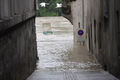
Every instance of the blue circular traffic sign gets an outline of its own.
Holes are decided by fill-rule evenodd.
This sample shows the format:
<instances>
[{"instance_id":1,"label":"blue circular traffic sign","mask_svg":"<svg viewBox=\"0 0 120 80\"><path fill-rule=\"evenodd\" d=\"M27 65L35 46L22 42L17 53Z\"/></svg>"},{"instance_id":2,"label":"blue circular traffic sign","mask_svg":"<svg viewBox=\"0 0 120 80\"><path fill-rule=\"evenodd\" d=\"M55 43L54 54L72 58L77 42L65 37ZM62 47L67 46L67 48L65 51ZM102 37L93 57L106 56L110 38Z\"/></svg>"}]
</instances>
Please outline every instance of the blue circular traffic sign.
<instances>
[{"instance_id":1,"label":"blue circular traffic sign","mask_svg":"<svg viewBox=\"0 0 120 80\"><path fill-rule=\"evenodd\" d=\"M78 33L78 35L82 36L84 33L84 31L83 30L79 30Z\"/></svg>"}]
</instances>

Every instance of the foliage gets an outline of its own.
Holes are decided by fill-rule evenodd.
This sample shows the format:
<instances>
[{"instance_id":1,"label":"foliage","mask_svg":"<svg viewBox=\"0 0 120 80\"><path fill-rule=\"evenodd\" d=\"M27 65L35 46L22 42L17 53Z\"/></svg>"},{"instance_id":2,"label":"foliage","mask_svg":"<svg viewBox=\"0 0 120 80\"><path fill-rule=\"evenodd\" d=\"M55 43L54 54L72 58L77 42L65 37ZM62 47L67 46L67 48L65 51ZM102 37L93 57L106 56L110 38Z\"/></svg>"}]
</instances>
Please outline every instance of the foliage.
<instances>
[{"instance_id":1,"label":"foliage","mask_svg":"<svg viewBox=\"0 0 120 80\"><path fill-rule=\"evenodd\" d=\"M43 2L51 4L50 5L45 7L41 7L39 4L39 10L37 10L37 16L42 16L40 17L47 16L61 16L61 8L56 8L56 4L59 3L61 3L61 0L38 0L38 4L42 3Z\"/></svg>"}]
</instances>

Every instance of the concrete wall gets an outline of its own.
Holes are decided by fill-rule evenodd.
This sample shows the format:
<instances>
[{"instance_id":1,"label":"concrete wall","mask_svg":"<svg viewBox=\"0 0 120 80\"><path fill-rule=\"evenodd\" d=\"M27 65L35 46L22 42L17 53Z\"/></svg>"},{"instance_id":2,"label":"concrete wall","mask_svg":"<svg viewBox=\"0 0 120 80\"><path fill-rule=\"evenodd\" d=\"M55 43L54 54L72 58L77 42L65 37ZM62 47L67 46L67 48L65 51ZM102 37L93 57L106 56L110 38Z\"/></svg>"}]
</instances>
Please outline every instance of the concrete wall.
<instances>
[{"instance_id":1,"label":"concrete wall","mask_svg":"<svg viewBox=\"0 0 120 80\"><path fill-rule=\"evenodd\" d=\"M120 15L120 7L119 5L120 1L118 0L75 0L77 1L72 1L69 3L71 7L72 18L72 22L74 26L74 32L75 42L78 43L80 42L76 41L83 38L79 36L78 37L77 31L82 28L84 30L85 34L85 45L88 50L94 55L95 55L98 61L102 64L104 69L109 71L111 73L118 77L120 77L120 41L120 19L119 21ZM80 24L80 29L79 26L79 22Z\"/></svg>"},{"instance_id":2,"label":"concrete wall","mask_svg":"<svg viewBox=\"0 0 120 80\"><path fill-rule=\"evenodd\" d=\"M83 32L85 33L86 31L85 30L86 26L84 26L84 18L85 14L84 11L85 7L82 6L84 6L83 2L84 4L84 0L78 0L71 2L71 6L72 14L74 29L73 27L74 31L74 39L75 43L81 43L82 41L82 44L85 40L85 34L83 36L78 35L78 31L81 30L85 31Z\"/></svg>"},{"instance_id":3,"label":"concrete wall","mask_svg":"<svg viewBox=\"0 0 120 80\"><path fill-rule=\"evenodd\" d=\"M119 22L120 24L119 20L120 14L119 15L120 7L120 6L116 4L120 2L119 0L114 1L112 0L91 0L93 1L88 1L88 7L87 18L87 22L86 24L88 28L88 30L87 34L89 35L87 39L87 40L90 45L89 47L88 45L89 50L95 55L98 60L103 66L104 69L109 71L111 73L118 77L120 76L120 65L119 60L120 62L119 49L120 49L119 44L120 46L119 39L120 41L119 35L120 37L119 30L120 32L119 26L120 28Z\"/></svg>"},{"instance_id":4,"label":"concrete wall","mask_svg":"<svg viewBox=\"0 0 120 80\"><path fill-rule=\"evenodd\" d=\"M85 35L87 34L85 34L83 36L78 35L78 31L81 30L85 31L84 32L84 34L86 31L86 26L84 25L85 21L84 15L85 16L88 14L85 14L87 7L88 6L84 6L83 3L85 4L87 2L83 0L68 0L70 1L66 0L63 0L63 12L63 16L69 20L70 20L74 27L73 30L74 28L74 41L76 44L79 43L84 43L85 39ZM65 11L67 12L70 8L70 13L68 14L65 13ZM67 8L65 9L64 8L65 6Z\"/></svg>"},{"instance_id":5,"label":"concrete wall","mask_svg":"<svg viewBox=\"0 0 120 80\"><path fill-rule=\"evenodd\" d=\"M13 0L0 0L0 80L25 80L34 70L36 66L37 56L36 40L35 27L35 0L17 0L19 1Z\"/></svg>"}]
</instances>

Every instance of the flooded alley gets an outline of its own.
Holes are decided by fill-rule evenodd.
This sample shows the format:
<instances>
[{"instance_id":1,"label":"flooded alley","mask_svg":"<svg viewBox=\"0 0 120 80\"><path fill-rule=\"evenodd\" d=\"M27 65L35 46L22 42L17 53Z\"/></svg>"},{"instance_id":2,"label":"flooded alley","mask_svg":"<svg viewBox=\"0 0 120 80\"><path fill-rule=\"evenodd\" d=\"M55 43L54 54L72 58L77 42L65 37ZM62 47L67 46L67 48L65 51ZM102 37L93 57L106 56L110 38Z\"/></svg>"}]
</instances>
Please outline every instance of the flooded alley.
<instances>
[{"instance_id":1,"label":"flooded alley","mask_svg":"<svg viewBox=\"0 0 120 80\"><path fill-rule=\"evenodd\" d=\"M37 63L37 67L36 69L27 80L117 80L117 79L107 72L103 70L102 70L101 66L91 54L83 47L78 44L74 44L74 40L73 27L71 23L66 19L62 17L37 17L36 20L36 25L37 43L38 55L39 59ZM49 28L45 28L44 29L43 24L48 24L46 25L50 27ZM46 29L49 29L49 31L46 31Z\"/></svg>"},{"instance_id":2,"label":"flooded alley","mask_svg":"<svg viewBox=\"0 0 120 80\"><path fill-rule=\"evenodd\" d=\"M0 80L120 80L120 4L120 0L0 0Z\"/></svg>"}]
</instances>

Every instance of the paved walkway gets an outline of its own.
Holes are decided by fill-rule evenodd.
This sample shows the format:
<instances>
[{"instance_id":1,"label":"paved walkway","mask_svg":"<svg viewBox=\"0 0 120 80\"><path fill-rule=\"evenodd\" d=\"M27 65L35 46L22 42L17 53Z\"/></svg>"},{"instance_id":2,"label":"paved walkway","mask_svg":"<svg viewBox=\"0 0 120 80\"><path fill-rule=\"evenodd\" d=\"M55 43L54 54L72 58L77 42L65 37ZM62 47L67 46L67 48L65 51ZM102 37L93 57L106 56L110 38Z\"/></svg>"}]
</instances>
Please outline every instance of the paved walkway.
<instances>
[{"instance_id":1,"label":"paved walkway","mask_svg":"<svg viewBox=\"0 0 120 80\"><path fill-rule=\"evenodd\" d=\"M53 17L51 18L42 18L42 19L37 18L37 40L38 52L39 60L37 64L37 68L33 73L27 80L117 80L115 77L101 69L101 68L100 64L98 64L94 57L83 47L77 44L77 45L73 43L73 37L72 26L70 26L70 23L65 19L61 17L53 18ZM52 27L53 33L54 34L48 35L44 35L41 30L41 24L43 24L38 22L42 20L46 22L50 22L50 20L53 25L59 25L57 26ZM58 24L56 24L60 22L62 24L64 23L65 26ZM52 18L54 21L53 23L51 20ZM55 22L55 19L57 19L57 22Z\"/></svg>"},{"instance_id":2,"label":"paved walkway","mask_svg":"<svg viewBox=\"0 0 120 80\"><path fill-rule=\"evenodd\" d=\"M117 79L108 73L103 71L83 71L71 72L73 71L69 72L70 71L66 72L67 71L63 72L65 71L59 72L44 72L36 71L31 75L32 76L27 79L30 80L119 80Z\"/></svg>"}]
</instances>

